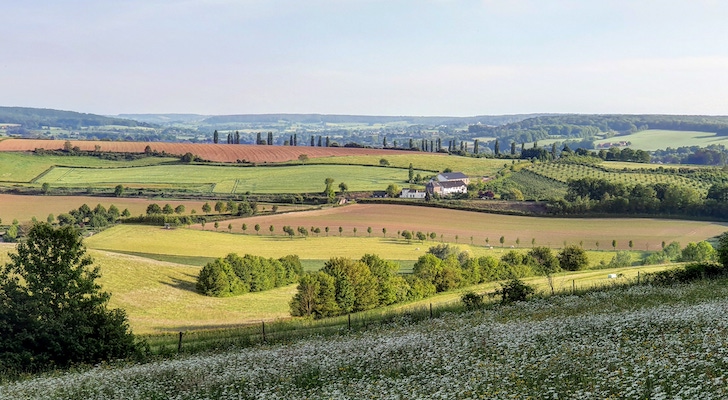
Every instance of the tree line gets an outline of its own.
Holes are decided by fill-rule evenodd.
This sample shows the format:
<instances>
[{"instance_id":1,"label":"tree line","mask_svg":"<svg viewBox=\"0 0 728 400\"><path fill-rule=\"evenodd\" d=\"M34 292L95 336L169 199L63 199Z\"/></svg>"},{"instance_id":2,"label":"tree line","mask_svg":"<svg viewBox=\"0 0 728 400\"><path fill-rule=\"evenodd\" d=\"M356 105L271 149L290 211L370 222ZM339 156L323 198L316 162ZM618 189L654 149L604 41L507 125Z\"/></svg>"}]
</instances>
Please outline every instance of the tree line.
<instances>
[{"instance_id":1,"label":"tree line","mask_svg":"<svg viewBox=\"0 0 728 400\"><path fill-rule=\"evenodd\" d=\"M598 213L675 215L698 216L724 218L728 217L728 183L714 183L709 189L705 199L694 189L685 186L666 183L642 184L628 185L621 183L612 182L606 179L588 177L579 179L570 180L567 184L568 188L566 196L562 199L549 201L547 207L550 212L556 214L577 214Z\"/></svg>"},{"instance_id":2,"label":"tree line","mask_svg":"<svg viewBox=\"0 0 728 400\"><path fill-rule=\"evenodd\" d=\"M224 297L238 295L250 292L257 292L288 285L297 282L303 271L299 257L295 255L288 255L279 259L267 258L247 254L242 257L234 253L230 253L226 257L217 259L205 265L200 272L196 285L197 291L207 296Z\"/></svg>"},{"instance_id":3,"label":"tree line","mask_svg":"<svg viewBox=\"0 0 728 400\"><path fill-rule=\"evenodd\" d=\"M366 310L402 302L422 299L438 293L466 286L513 277L520 277L537 274L549 277L562 269L577 270L588 266L588 259L584 250L578 246L567 246L557 256L547 247L534 247L525 254L510 250L499 260L490 256L474 258L452 246L441 244L430 248L415 264L412 274L404 275L399 274L400 265L368 253L359 260L344 258L331 258L320 271L302 275L296 293L290 304L292 315L322 318Z\"/></svg>"}]
</instances>

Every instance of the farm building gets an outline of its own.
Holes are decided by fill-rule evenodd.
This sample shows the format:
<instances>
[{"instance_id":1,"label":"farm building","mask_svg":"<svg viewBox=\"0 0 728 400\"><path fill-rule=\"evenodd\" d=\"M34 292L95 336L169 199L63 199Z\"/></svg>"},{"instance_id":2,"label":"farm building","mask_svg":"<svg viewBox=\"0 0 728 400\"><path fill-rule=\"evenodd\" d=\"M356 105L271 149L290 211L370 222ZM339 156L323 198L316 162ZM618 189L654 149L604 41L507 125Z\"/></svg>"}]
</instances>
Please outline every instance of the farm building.
<instances>
[{"instance_id":1,"label":"farm building","mask_svg":"<svg viewBox=\"0 0 728 400\"><path fill-rule=\"evenodd\" d=\"M440 182L432 180L426 186L426 191L434 195L446 196L450 195L455 194L467 193L467 185L461 180Z\"/></svg>"},{"instance_id":2,"label":"farm building","mask_svg":"<svg viewBox=\"0 0 728 400\"><path fill-rule=\"evenodd\" d=\"M453 172L449 173L441 173L437 175L437 182L449 182L462 181L466 186L471 182L468 176L460 172Z\"/></svg>"},{"instance_id":3,"label":"farm building","mask_svg":"<svg viewBox=\"0 0 728 400\"><path fill-rule=\"evenodd\" d=\"M402 189L401 195L400 196L401 198L420 199L425 199L427 191L423 191L414 189Z\"/></svg>"}]
</instances>

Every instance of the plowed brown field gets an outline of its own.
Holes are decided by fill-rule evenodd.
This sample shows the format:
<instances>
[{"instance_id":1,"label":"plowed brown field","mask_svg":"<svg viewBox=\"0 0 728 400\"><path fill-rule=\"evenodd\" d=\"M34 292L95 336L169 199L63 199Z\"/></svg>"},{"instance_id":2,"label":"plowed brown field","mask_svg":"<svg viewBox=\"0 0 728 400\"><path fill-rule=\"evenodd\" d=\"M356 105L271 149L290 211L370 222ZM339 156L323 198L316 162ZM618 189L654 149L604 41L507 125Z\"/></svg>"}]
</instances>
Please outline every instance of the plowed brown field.
<instances>
[{"instance_id":1,"label":"plowed brown field","mask_svg":"<svg viewBox=\"0 0 728 400\"><path fill-rule=\"evenodd\" d=\"M370 155L411 154L411 152L398 150L324 147L245 145L183 143L155 142L123 142L101 141L71 141L71 144L85 151L92 151L99 145L101 151L112 152L143 153L146 146L150 146L152 150L172 154L181 155L189 152L209 161L220 162L236 162L240 160L255 163L273 163L297 160L300 155L304 154L311 158L338 156ZM0 151L32 151L38 148L49 150L58 150L63 149L65 140L9 139L0 141Z\"/></svg>"},{"instance_id":2,"label":"plowed brown field","mask_svg":"<svg viewBox=\"0 0 728 400\"><path fill-rule=\"evenodd\" d=\"M489 237L489 244L500 248L499 237L504 236L504 246L531 247L531 240L535 239L535 244L561 248L564 241L571 244L583 242L584 249L594 249L611 250L612 239L617 241L616 249L629 250L628 243L632 239L635 250L659 250L662 241L678 241L682 245L707 239L723 233L726 229L726 223L695 221L649 219L605 218L584 219L513 216L453 210L396 205L357 204L348 206L312 211L261 216L225 221L224 226L231 222L234 232L242 233L242 223L247 223L249 234L255 224L260 224L263 233L268 233L268 227L273 224L276 235L284 235L281 228L285 225L321 228L321 237L326 235L323 231L327 225L330 229L329 236L339 236L338 228L343 227L343 236L354 236L353 229L357 228L356 236L368 237L367 228L372 227L372 237L383 237L382 228L387 228L387 237L396 237L399 230L434 232L446 242L470 243L472 235L474 244L485 246L485 239ZM196 229L203 229L201 225L192 225ZM211 230L210 223L204 229ZM515 242L520 239L520 245Z\"/></svg>"}]
</instances>

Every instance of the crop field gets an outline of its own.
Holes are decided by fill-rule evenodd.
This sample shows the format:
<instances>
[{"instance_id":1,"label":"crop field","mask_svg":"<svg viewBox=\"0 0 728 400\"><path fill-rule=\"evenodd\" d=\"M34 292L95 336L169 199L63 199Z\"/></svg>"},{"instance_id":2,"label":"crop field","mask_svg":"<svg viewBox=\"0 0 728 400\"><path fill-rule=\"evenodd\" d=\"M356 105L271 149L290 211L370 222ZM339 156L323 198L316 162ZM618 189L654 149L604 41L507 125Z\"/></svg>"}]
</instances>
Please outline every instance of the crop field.
<instances>
[{"instance_id":1,"label":"crop field","mask_svg":"<svg viewBox=\"0 0 728 400\"><path fill-rule=\"evenodd\" d=\"M173 200L169 199L155 200L132 198L123 198L80 196L33 196L0 194L0 217L4 223L8 224L15 219L22 223L30 220L35 216L37 220L45 221L49 213L57 217L60 213L66 213L73 209L78 209L81 205L86 204L93 209L98 203L108 209L110 205L114 205L121 211L128 209L132 216L144 214L148 205L154 203L163 206L168 203L173 207L180 205L185 205L185 216L195 209L199 214L205 201Z\"/></svg>"},{"instance_id":2,"label":"crop field","mask_svg":"<svg viewBox=\"0 0 728 400\"><path fill-rule=\"evenodd\" d=\"M703 147L714 144L719 145L728 145L728 137L724 136L719 136L715 133L691 131L651 130L646 130L627 135L622 135L604 139L596 140L595 145L606 143L612 143L622 141L627 141L631 142L630 148L651 151L661 149L666 149L667 147L676 148L686 146L698 146Z\"/></svg>"},{"instance_id":3,"label":"crop field","mask_svg":"<svg viewBox=\"0 0 728 400\"><path fill-rule=\"evenodd\" d=\"M253 225L260 224L262 233L267 234L269 226L274 225L276 235L284 235L282 229L283 225L320 228L323 236L325 227L330 227L329 236L339 236L338 228L342 227L344 237L354 237L353 228L357 229L356 237L365 238L369 236L367 229L372 227L372 237L383 238L382 228L387 228L387 238L395 237L398 231L408 230L436 233L437 239L452 243L469 244L472 235L475 250L486 245L485 238L489 240L488 245L500 248L499 238L504 236L504 246L530 247L532 238L537 245L546 245L556 248L562 247L564 242L575 244L582 242L585 249L610 249L612 240L617 240L617 249L629 249L628 242L633 241L634 249L645 250L657 250L663 241L677 241L684 245L716 236L728 229L726 223L676 220L601 218L587 219L549 218L502 215L433 208L396 205L358 204L348 206L288 214L260 216L227 221L220 226L232 224L234 233L242 233L242 223L248 224L248 233L254 236ZM203 228L208 231L215 229L208 224ZM399 255L389 257L396 259L408 259ZM194 225L192 229L204 229L199 225ZM332 250L339 247L331 245Z\"/></svg>"},{"instance_id":4,"label":"crop field","mask_svg":"<svg viewBox=\"0 0 728 400\"><path fill-rule=\"evenodd\" d=\"M21 182L25 183L29 182L45 171L54 166L108 168L130 167L141 166L154 165L172 161L178 161L178 159L158 157L147 157L136 160L128 161L116 161L104 160L94 157L70 156L43 156L26 153L20 153L0 152L0 182Z\"/></svg>"},{"instance_id":5,"label":"crop field","mask_svg":"<svg viewBox=\"0 0 728 400\"><path fill-rule=\"evenodd\" d=\"M689 187L705 195L710 185L709 183L673 174L655 173L651 173L647 170L644 172L607 171L589 166L572 164L558 163L538 163L528 169L534 173L565 183L570 179L593 178L605 179L612 182L623 183L628 185L643 184L666 183Z\"/></svg>"},{"instance_id":6,"label":"crop field","mask_svg":"<svg viewBox=\"0 0 728 400\"><path fill-rule=\"evenodd\" d=\"M519 190L523 193L525 199L548 200L554 198L561 198L567 193L567 186L562 182L551 179L533 172L528 169L522 169L509 175L506 180L515 184Z\"/></svg>"},{"instance_id":7,"label":"crop field","mask_svg":"<svg viewBox=\"0 0 728 400\"><path fill-rule=\"evenodd\" d=\"M383 190L390 184L404 185L409 171L397 169L361 166L338 166L316 165L272 167L239 167L192 165L160 165L155 166L131 168L99 169L56 167L38 179L37 183L48 183L52 186L76 187L101 186L110 187L120 184L132 187L175 187L190 188L217 193L303 193L324 191L324 180L330 177L335 180L334 187L337 191L339 182L345 182L351 191ZM425 171L415 171L421 174Z\"/></svg>"},{"instance_id":8,"label":"crop field","mask_svg":"<svg viewBox=\"0 0 728 400\"><path fill-rule=\"evenodd\" d=\"M72 140L72 146L78 146L81 150L92 151L97 146L101 147L101 151L114 152L143 153L147 145L155 151L164 152L170 154L181 155L189 152L209 161L234 163L239 160L254 163L276 163L297 160L301 154L305 154L310 158L356 155L379 155L412 154L410 151L394 150L334 147L282 146L246 145L178 143L162 142L121 142L99 141L78 141ZM0 152L7 151L13 152L26 151L31 151L37 148L43 148L47 150L63 149L65 141L61 140L8 139L0 142Z\"/></svg>"},{"instance_id":9,"label":"crop field","mask_svg":"<svg viewBox=\"0 0 728 400\"><path fill-rule=\"evenodd\" d=\"M101 366L87 370L27 380L0 386L0 397L19 399L61 399L84 398L127 399L157 398L161 399L256 398L281 399L342 398L432 398L445 399L576 398L625 399L672 398L719 399L727 397L728 317L728 287L723 280L670 287L635 286L575 296L567 295L462 313L451 313L414 323L406 317L364 331L325 337L313 337L291 343L259 346L226 352L188 356L140 365Z\"/></svg>"},{"instance_id":10,"label":"crop field","mask_svg":"<svg viewBox=\"0 0 728 400\"><path fill-rule=\"evenodd\" d=\"M442 154L414 152L408 152L404 154L378 155L356 156L343 156L319 158L314 161L318 163L354 164L363 165L371 165L375 166L380 165L380 160L385 159L392 166L407 168L411 162L414 168L426 170L439 171L449 168L453 171L460 172L470 176L491 176L504 167L504 164L510 164L511 160L505 160L486 158L476 158L457 156L450 156Z\"/></svg>"}]
</instances>

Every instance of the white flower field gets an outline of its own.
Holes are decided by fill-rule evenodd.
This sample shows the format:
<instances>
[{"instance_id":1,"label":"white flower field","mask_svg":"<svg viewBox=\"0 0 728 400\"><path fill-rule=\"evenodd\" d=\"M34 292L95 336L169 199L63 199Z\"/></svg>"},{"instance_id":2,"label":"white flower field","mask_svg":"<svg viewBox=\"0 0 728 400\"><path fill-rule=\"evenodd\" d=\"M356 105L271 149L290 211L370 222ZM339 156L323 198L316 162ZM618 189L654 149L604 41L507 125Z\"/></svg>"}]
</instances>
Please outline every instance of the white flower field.
<instances>
[{"instance_id":1,"label":"white flower field","mask_svg":"<svg viewBox=\"0 0 728 400\"><path fill-rule=\"evenodd\" d=\"M587 399L719 399L728 397L728 286L722 281L667 288L637 286L577 296L561 296L447 316L411 324L406 318L358 333L312 338L285 345L262 346L209 355L184 356L177 359L124 367L100 366L87 371L25 380L0 386L0 399L442 399L582 398Z\"/></svg>"}]
</instances>

